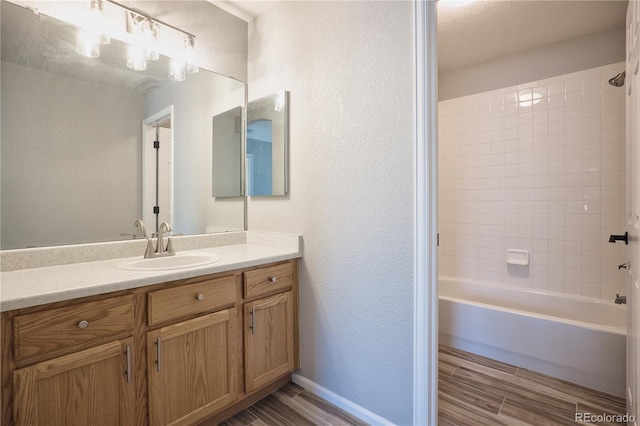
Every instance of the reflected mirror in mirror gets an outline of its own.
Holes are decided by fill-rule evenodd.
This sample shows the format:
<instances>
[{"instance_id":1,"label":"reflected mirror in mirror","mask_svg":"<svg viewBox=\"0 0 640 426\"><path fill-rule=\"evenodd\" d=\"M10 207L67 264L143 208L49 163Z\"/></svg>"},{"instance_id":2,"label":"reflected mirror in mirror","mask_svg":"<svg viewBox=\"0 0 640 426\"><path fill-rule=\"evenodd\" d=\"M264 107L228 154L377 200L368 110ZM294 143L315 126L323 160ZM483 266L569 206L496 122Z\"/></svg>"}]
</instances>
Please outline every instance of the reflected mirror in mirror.
<instances>
[{"instance_id":1,"label":"reflected mirror in mirror","mask_svg":"<svg viewBox=\"0 0 640 426\"><path fill-rule=\"evenodd\" d=\"M288 191L288 92L283 90L274 94L248 103L247 110L246 157L246 174L247 194L251 196L268 196L285 195Z\"/></svg>"},{"instance_id":2,"label":"reflected mirror in mirror","mask_svg":"<svg viewBox=\"0 0 640 426\"><path fill-rule=\"evenodd\" d=\"M156 230L156 219L170 222L176 234L196 234L244 229L244 197L225 198L221 201L212 197L212 117L232 109L245 108L245 83L202 69L197 74L188 74L183 82L168 79L169 58L162 56L156 61L148 60L146 71L134 71L126 67L127 45L112 37L110 44L101 46L99 58L87 58L76 53L74 26L2 0L1 7L2 72L1 77L2 140L1 151L1 249L7 249L132 239L141 229L134 227L135 220L144 217L148 236ZM228 178L236 184L243 177L238 167ZM160 141L160 156L157 169L153 142ZM152 211L159 205L159 217Z\"/></svg>"},{"instance_id":3,"label":"reflected mirror in mirror","mask_svg":"<svg viewBox=\"0 0 640 426\"><path fill-rule=\"evenodd\" d=\"M236 197L242 195L241 169L242 165L242 107L237 107L213 117L213 167L212 171L213 179L213 197Z\"/></svg>"}]
</instances>

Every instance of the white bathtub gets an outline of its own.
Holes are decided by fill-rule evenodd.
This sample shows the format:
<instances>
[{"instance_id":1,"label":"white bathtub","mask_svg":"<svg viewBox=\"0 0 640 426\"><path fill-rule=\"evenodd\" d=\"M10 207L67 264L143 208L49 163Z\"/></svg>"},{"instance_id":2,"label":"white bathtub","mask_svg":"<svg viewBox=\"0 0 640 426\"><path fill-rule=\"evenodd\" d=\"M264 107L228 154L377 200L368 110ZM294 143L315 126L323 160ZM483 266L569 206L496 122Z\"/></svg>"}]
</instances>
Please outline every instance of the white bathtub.
<instances>
[{"instance_id":1,"label":"white bathtub","mask_svg":"<svg viewBox=\"0 0 640 426\"><path fill-rule=\"evenodd\" d=\"M515 287L494 285L458 279L441 278L439 282L439 321L440 343L515 365L619 396L625 397L625 368L626 308L610 302L577 296L570 296L525 290Z\"/></svg>"}]
</instances>

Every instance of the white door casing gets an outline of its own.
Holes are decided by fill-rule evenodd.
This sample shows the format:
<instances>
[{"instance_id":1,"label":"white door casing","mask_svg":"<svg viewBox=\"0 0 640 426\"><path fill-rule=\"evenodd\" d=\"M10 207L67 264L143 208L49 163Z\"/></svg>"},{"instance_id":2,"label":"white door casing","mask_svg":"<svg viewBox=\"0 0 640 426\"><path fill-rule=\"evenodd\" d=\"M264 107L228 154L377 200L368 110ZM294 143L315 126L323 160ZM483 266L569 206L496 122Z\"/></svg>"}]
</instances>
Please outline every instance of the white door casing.
<instances>
[{"instance_id":1,"label":"white door casing","mask_svg":"<svg viewBox=\"0 0 640 426\"><path fill-rule=\"evenodd\" d=\"M147 233L150 238L156 231L156 219L152 209L156 204L156 184L158 184L158 204L160 211L158 218L158 224L166 222L173 226L173 119L173 106L169 106L144 120L142 124L143 139L142 152L142 218L147 228ZM158 164L158 182L156 182L156 151L153 146L155 139L160 141Z\"/></svg>"},{"instance_id":2,"label":"white door casing","mask_svg":"<svg viewBox=\"0 0 640 426\"><path fill-rule=\"evenodd\" d=\"M626 229L629 235L629 244L627 252L628 278L626 287L627 303L627 412L635 417L635 421L629 424L638 426L640 414L640 293L639 285L640 281L640 252L639 248L640 224L640 184L638 180L638 167L640 163L639 150L638 116L640 103L639 88L640 90L640 44L639 40L640 32L640 2L636 0L630 0L627 13L626 74L625 90L626 96L625 106L626 112L626 181L627 186L626 209Z\"/></svg>"}]
</instances>

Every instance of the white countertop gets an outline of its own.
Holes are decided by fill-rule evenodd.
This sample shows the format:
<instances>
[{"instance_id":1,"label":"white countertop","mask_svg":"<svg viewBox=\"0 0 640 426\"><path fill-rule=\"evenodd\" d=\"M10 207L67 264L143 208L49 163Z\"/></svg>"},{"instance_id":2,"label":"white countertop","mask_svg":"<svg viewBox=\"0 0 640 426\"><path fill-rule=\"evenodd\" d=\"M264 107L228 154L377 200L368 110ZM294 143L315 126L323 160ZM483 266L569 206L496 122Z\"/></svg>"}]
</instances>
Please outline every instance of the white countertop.
<instances>
[{"instance_id":1,"label":"white countertop","mask_svg":"<svg viewBox=\"0 0 640 426\"><path fill-rule=\"evenodd\" d=\"M222 258L217 262L199 267L159 271L141 271L121 270L115 265L125 259L143 258L141 256L70 264L2 272L0 276L0 310L1 312L82 297L135 288L170 281L227 271L301 257L300 250L292 248L277 248L255 244L239 244L192 250L194 252L204 252L218 255ZM191 251L182 251L179 253L188 253Z\"/></svg>"}]
</instances>

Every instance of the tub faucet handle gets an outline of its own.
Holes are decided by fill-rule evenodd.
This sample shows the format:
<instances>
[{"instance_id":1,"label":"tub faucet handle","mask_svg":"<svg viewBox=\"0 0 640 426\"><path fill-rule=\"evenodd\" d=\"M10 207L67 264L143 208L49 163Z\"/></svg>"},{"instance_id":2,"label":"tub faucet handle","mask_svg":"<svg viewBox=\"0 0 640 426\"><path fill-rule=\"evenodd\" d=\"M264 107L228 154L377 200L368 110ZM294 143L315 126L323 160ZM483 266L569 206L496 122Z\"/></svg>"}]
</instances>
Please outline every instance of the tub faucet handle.
<instances>
[{"instance_id":1,"label":"tub faucet handle","mask_svg":"<svg viewBox=\"0 0 640 426\"><path fill-rule=\"evenodd\" d=\"M626 269L624 270L628 269L628 264L626 261L625 263L618 265L618 269L620 270L621 269Z\"/></svg>"},{"instance_id":2,"label":"tub faucet handle","mask_svg":"<svg viewBox=\"0 0 640 426\"><path fill-rule=\"evenodd\" d=\"M612 243L616 243L616 241L622 241L626 244L624 245L628 245L628 232L626 232L622 235L616 235L614 234L610 235L609 242Z\"/></svg>"},{"instance_id":3,"label":"tub faucet handle","mask_svg":"<svg viewBox=\"0 0 640 426\"><path fill-rule=\"evenodd\" d=\"M626 304L627 300L626 296L621 296L618 294L616 294L615 303L618 304Z\"/></svg>"}]
</instances>

